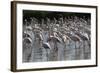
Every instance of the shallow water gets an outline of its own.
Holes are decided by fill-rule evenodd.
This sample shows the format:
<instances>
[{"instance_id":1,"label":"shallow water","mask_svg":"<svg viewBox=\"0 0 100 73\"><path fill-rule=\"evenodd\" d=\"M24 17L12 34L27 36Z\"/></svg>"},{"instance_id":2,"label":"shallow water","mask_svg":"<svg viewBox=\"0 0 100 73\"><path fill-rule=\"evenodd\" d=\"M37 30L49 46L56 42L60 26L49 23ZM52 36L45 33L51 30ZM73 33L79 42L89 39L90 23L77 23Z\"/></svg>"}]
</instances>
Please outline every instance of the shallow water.
<instances>
[{"instance_id":1,"label":"shallow water","mask_svg":"<svg viewBox=\"0 0 100 73\"><path fill-rule=\"evenodd\" d=\"M32 46L32 51L30 53L31 55L29 60L27 61L26 60L26 58L27 57L28 57L30 56L28 56L27 55L23 53L23 57L23 62L39 62L50 61L56 61L71 60L77 60L90 59L91 58L90 54L91 56L91 50L89 46L87 41L79 42L75 42L70 40L69 43L66 43L66 47L64 43L58 43L57 41L57 51L54 50L54 46L55 46L53 42L50 42L51 48L52 49L48 49L41 47L38 43L38 42L34 41L32 42L36 44ZM48 32L46 35L45 32L43 32L43 40L44 38L43 42L47 42L46 41L48 38ZM25 58L24 55L25 56L27 56Z\"/></svg>"}]
</instances>

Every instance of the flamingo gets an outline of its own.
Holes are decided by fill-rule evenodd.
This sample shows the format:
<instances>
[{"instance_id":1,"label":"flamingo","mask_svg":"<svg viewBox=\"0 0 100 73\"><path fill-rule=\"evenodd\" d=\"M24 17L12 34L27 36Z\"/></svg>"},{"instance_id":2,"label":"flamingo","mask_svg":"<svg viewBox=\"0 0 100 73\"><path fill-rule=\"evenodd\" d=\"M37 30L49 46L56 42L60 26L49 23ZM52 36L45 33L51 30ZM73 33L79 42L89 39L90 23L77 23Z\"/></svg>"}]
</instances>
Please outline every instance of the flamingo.
<instances>
[{"instance_id":1,"label":"flamingo","mask_svg":"<svg viewBox=\"0 0 100 73\"><path fill-rule=\"evenodd\" d=\"M71 27L71 29L70 27L71 31L73 31L75 35L76 35L82 40L80 42L82 46L82 42L84 46L83 48L83 52L85 52L85 45L84 45L86 40L87 42L89 39L87 33L85 35L83 32L83 27L81 31L81 27L79 31L75 30L77 28ZM85 53L82 54L85 55ZM85 56L81 57L84 58L84 57Z\"/></svg>"},{"instance_id":2,"label":"flamingo","mask_svg":"<svg viewBox=\"0 0 100 73\"><path fill-rule=\"evenodd\" d=\"M85 57L85 42L89 40L88 36L87 36L83 34L75 33L79 36L79 38L80 36L83 41L84 45L83 49L84 55L84 59ZM89 44L89 43L88 42L88 44Z\"/></svg>"},{"instance_id":3,"label":"flamingo","mask_svg":"<svg viewBox=\"0 0 100 73\"><path fill-rule=\"evenodd\" d=\"M54 50L53 48L54 52L53 50L54 53L53 54L57 55L58 50L57 43L62 43L61 39L56 35L58 34L55 34L57 32L54 32L54 34L55 35L50 35L48 39L47 38L47 42L48 42L52 41L54 44ZM57 57L56 55L55 57ZM55 54L55 52L56 52L56 53Z\"/></svg>"},{"instance_id":4,"label":"flamingo","mask_svg":"<svg viewBox=\"0 0 100 73\"><path fill-rule=\"evenodd\" d=\"M49 43L47 42L43 42L42 46L44 47L46 51L47 61L49 60L49 54L48 50L51 50L51 47Z\"/></svg>"},{"instance_id":5,"label":"flamingo","mask_svg":"<svg viewBox=\"0 0 100 73\"><path fill-rule=\"evenodd\" d=\"M71 39L71 40L75 42L75 44L75 56L76 54L75 59L77 59L77 52L78 54L77 50L79 48L76 48L77 43L76 45L77 42L81 42L82 41L81 38L74 34L67 33L67 34Z\"/></svg>"},{"instance_id":6,"label":"flamingo","mask_svg":"<svg viewBox=\"0 0 100 73\"><path fill-rule=\"evenodd\" d=\"M23 40L23 54L24 52L23 58L24 62L29 62L29 61L31 57L32 46L33 42L31 38L29 37L25 37Z\"/></svg>"},{"instance_id":7,"label":"flamingo","mask_svg":"<svg viewBox=\"0 0 100 73\"><path fill-rule=\"evenodd\" d=\"M76 28L73 28L71 26L71 30L74 31L75 34L80 37L83 42L82 42L84 46L83 49L84 54L83 52L84 56L83 56L85 59L85 43L87 40L89 48L90 46L90 29L89 28L85 26L83 28L83 25L81 25L78 27L77 26L76 24ZM76 30L77 27L78 29L79 29L81 30Z\"/></svg>"},{"instance_id":8,"label":"flamingo","mask_svg":"<svg viewBox=\"0 0 100 73\"><path fill-rule=\"evenodd\" d=\"M33 36L32 38L33 34L32 29L30 26L26 26L23 30L23 61L25 62L29 62L31 58L32 50L33 40Z\"/></svg>"}]
</instances>

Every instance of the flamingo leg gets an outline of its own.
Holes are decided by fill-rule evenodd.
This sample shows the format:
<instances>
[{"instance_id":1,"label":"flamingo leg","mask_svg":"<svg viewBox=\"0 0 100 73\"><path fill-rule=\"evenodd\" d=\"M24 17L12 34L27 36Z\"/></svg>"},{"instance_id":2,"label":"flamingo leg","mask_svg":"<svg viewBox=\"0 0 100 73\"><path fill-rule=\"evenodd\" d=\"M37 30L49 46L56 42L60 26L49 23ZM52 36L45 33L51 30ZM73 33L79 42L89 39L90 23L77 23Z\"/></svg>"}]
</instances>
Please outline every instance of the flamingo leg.
<instances>
[{"instance_id":1,"label":"flamingo leg","mask_svg":"<svg viewBox=\"0 0 100 73\"><path fill-rule=\"evenodd\" d=\"M75 40L75 59L77 59L77 42Z\"/></svg>"}]
</instances>

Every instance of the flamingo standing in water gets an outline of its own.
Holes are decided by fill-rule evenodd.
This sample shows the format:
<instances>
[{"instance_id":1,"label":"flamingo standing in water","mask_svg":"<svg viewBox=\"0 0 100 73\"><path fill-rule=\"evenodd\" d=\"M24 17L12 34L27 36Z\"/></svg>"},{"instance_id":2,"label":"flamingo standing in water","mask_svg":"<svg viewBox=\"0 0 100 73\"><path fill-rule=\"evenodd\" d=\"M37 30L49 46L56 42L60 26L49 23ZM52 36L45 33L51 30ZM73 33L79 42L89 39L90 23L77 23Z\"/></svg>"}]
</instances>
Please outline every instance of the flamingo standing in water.
<instances>
[{"instance_id":1,"label":"flamingo standing in water","mask_svg":"<svg viewBox=\"0 0 100 73\"><path fill-rule=\"evenodd\" d=\"M46 52L47 61L49 61L49 56L51 48L50 44L47 42L43 42L42 46L45 48Z\"/></svg>"},{"instance_id":2,"label":"flamingo standing in water","mask_svg":"<svg viewBox=\"0 0 100 73\"><path fill-rule=\"evenodd\" d=\"M52 51L54 53L52 54L50 55L54 55L55 58L51 59L53 60L57 60L58 52L57 42L58 43L62 43L61 39L59 38L56 32L55 33L54 31L52 36L51 34L47 40L47 42L53 41L51 42L54 43L54 47Z\"/></svg>"},{"instance_id":3,"label":"flamingo standing in water","mask_svg":"<svg viewBox=\"0 0 100 73\"><path fill-rule=\"evenodd\" d=\"M81 38L82 42L81 40L81 46L83 43L83 57L85 60L86 55L85 57L86 54L85 53L86 49L85 51L86 47L85 46L86 41L89 47L90 45L90 29L87 27L80 24L78 27L77 24L75 28L72 28L71 26L71 31L72 29L74 33ZM77 29L79 30L76 30Z\"/></svg>"},{"instance_id":4,"label":"flamingo standing in water","mask_svg":"<svg viewBox=\"0 0 100 73\"><path fill-rule=\"evenodd\" d=\"M24 29L23 34L23 62L29 62L31 58L31 54L33 42L32 39L33 39L32 34L33 36L31 28L28 26L27 25Z\"/></svg>"}]
</instances>

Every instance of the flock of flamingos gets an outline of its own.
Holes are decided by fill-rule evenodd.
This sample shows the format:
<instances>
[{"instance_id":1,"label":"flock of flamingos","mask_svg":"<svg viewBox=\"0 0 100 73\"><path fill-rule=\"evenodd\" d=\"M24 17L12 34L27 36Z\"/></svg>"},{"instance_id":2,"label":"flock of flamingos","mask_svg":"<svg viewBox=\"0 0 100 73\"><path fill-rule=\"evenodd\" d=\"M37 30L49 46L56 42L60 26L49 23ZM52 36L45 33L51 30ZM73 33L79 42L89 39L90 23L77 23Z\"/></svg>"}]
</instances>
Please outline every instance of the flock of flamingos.
<instances>
[{"instance_id":1,"label":"flock of flamingos","mask_svg":"<svg viewBox=\"0 0 100 73\"><path fill-rule=\"evenodd\" d=\"M53 19L48 18L48 17L44 19L45 18L41 18L41 23L37 18L33 17L30 17L30 20L26 19L24 20L23 25L23 62L39 62L56 61L74 60L81 60L90 59L91 57L91 25L90 18L86 18L85 16L81 17L75 16L68 16L66 17L61 17L57 18L53 17Z\"/></svg>"}]
</instances>

